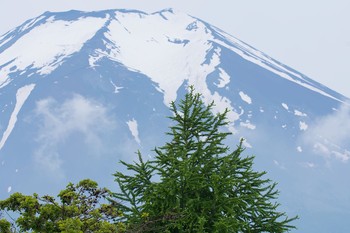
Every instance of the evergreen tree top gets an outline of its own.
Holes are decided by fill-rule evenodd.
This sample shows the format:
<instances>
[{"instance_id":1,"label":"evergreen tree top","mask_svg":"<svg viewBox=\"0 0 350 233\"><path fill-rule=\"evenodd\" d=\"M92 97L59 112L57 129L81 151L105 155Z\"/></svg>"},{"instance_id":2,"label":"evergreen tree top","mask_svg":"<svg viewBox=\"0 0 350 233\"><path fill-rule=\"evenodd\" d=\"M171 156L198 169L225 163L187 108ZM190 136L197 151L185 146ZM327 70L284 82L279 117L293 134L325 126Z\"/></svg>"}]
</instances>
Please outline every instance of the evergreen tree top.
<instances>
[{"instance_id":1,"label":"evergreen tree top","mask_svg":"<svg viewBox=\"0 0 350 233\"><path fill-rule=\"evenodd\" d=\"M286 232L294 228L290 223L298 217L288 218L286 214L278 209L276 183L264 178L265 172L254 171L253 166L254 156L242 157L241 154L244 150L241 141L234 151L224 144L224 140L229 136L230 132L222 132L223 127L229 124L226 117L228 110L214 115L212 110L214 103L205 106L200 94L195 93L191 86L189 92L177 105L173 101L170 108L173 114L170 118L174 122L168 134L173 138L163 146L155 149L155 160L144 162L139 152L139 162L134 164L122 163L130 170L135 172L135 176L126 176L120 173L114 174L122 192L115 196L128 202L125 206L126 217L134 230L142 228L144 232L156 232L161 229L167 232ZM153 176L160 176L159 182L152 181Z\"/></svg>"}]
</instances>

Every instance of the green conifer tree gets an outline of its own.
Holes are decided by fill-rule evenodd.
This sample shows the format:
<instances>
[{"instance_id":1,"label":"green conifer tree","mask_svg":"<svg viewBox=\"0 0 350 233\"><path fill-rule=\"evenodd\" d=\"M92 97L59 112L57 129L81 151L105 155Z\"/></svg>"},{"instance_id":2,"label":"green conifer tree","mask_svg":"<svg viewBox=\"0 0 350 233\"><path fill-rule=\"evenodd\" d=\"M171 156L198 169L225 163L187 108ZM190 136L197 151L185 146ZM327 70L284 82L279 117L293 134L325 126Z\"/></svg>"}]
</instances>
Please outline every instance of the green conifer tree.
<instances>
[{"instance_id":1,"label":"green conifer tree","mask_svg":"<svg viewBox=\"0 0 350 233\"><path fill-rule=\"evenodd\" d=\"M129 176L119 172L114 174L121 191L113 196L125 202L121 207L124 213L129 232L209 232L231 233L246 232L286 232L296 227L289 223L298 217L288 218L285 213L278 210L276 183L264 178L265 172L258 172L253 170L253 157L242 157L242 140L234 151L224 144L224 140L231 134L223 129L229 123L227 119L227 111L213 115L214 102L206 106L203 102L200 94L195 94L192 87L189 92L179 104L171 103L171 110L174 115L169 118L175 123L170 128L169 134L172 139L162 147L155 149L156 156L154 160L144 162L140 153L138 153L139 161L133 164L122 162L133 174Z\"/></svg>"}]
</instances>

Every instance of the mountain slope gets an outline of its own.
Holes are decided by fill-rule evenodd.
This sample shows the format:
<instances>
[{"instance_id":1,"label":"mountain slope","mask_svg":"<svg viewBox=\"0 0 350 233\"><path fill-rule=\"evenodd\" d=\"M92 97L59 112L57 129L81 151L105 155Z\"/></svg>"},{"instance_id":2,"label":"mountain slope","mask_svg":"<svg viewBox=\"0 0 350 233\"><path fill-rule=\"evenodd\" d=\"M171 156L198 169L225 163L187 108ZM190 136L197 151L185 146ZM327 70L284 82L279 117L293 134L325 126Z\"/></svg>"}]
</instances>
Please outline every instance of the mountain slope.
<instances>
[{"instance_id":1,"label":"mountain slope","mask_svg":"<svg viewBox=\"0 0 350 233\"><path fill-rule=\"evenodd\" d=\"M229 108L230 131L234 133L234 139L228 143L234 146L240 137L246 137L247 153L256 155L256 169L268 171L269 177L280 182L281 200L288 213L301 215L300 232L328 232L336 230L333 223L337 222L337 232L346 232L345 216L349 216L350 201L347 196L350 188L345 185L350 155L347 135L349 110L347 106L348 99L213 26L201 20L170 9L152 14L129 10L111 10L95 12L85 12L73 11L58 13L47 12L31 20L0 37L0 145L1 177L7 177L0 182L1 198L14 191L29 192L37 191L48 192L62 188L69 181L90 177L110 187L114 186L111 174L118 168L118 159L133 160L135 151L139 149L147 156L152 157L151 149L164 143L168 137L164 135L170 122L166 117L170 114L167 107L170 101L177 100L183 96L188 85L194 85L197 91L202 93L205 102L216 101L215 112ZM339 217L331 220L328 215Z\"/></svg>"}]
</instances>

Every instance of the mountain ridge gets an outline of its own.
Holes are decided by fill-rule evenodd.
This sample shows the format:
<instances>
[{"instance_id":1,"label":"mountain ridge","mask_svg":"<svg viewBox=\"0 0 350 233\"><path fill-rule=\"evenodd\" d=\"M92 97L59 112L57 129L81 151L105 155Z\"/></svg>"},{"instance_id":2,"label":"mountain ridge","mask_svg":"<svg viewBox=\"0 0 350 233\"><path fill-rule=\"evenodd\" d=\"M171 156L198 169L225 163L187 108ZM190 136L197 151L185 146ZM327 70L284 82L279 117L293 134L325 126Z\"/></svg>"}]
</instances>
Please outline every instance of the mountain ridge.
<instances>
[{"instance_id":1,"label":"mountain ridge","mask_svg":"<svg viewBox=\"0 0 350 233\"><path fill-rule=\"evenodd\" d=\"M145 16L147 15L150 16L158 14L164 17L162 14L164 12L173 14L174 10L172 9L166 9L149 14L144 12L135 10L119 9L120 10L114 9L116 10L106 10L100 11L88 12L73 10L64 13L50 12L48 11L37 17L29 20L14 30L21 31L25 31L33 26L38 26L37 22L38 23L45 19L47 20L54 15L63 17L67 14L74 14L76 18L78 13L79 16L89 17L91 16L96 17L98 14L100 18L103 14L105 15L113 13L134 13L139 15L141 14ZM188 16L202 23L209 28L213 28L226 35L220 35L226 39L230 39L231 45L233 44L232 39L235 39L235 45L244 50L245 53L250 53L250 55L254 54L256 56L254 52L262 56L257 59L265 59L263 63L271 59L271 64L281 71L284 71L290 74L293 74L297 77L304 81L303 85L311 84L311 89L315 84L320 87L327 89L327 92L332 91L324 86L310 79L298 72L273 59L272 58L250 46L219 29L196 18L191 16ZM8 43L5 43L13 40L6 39L6 35L13 30L6 33L2 36L1 40L5 40L0 43L2 50L4 50L10 45L4 46ZM291 77L286 77L285 75L281 74L282 77L289 79L293 81ZM243 54L240 55L244 56ZM238 50L235 51L238 52ZM344 98L344 96L341 97Z\"/></svg>"},{"instance_id":2,"label":"mountain ridge","mask_svg":"<svg viewBox=\"0 0 350 233\"><path fill-rule=\"evenodd\" d=\"M28 21L0 37L0 145L1 177L9 177L0 183L1 197L16 191L27 192L48 192L64 186L66 182L90 177L109 187L113 186L112 177L105 178L117 169L119 159L133 161L136 149L140 149L145 158L151 158L153 147L162 145L168 137L163 135L170 123L166 117L170 114L168 108L170 101L178 101L192 84L206 103L215 102L214 112L221 112L225 109L229 109L230 126L226 129L234 134L229 143L234 145L241 137L246 138L247 153L256 154L256 167L260 170L266 170L271 177L280 183L281 201L290 214L306 216L300 225L304 232L328 232L332 229L328 217L331 212L344 217L350 204L344 195L350 191L342 182L346 182L347 167L350 154L346 135L339 132L347 129L346 118L349 114L346 105L349 99L272 58L238 39L199 19L171 9L150 14L131 10L109 10L92 12L70 11L61 13L47 12ZM337 232L342 232L347 227L340 221ZM318 228L314 226L321 220L322 224ZM335 194L339 199L332 199Z\"/></svg>"}]
</instances>

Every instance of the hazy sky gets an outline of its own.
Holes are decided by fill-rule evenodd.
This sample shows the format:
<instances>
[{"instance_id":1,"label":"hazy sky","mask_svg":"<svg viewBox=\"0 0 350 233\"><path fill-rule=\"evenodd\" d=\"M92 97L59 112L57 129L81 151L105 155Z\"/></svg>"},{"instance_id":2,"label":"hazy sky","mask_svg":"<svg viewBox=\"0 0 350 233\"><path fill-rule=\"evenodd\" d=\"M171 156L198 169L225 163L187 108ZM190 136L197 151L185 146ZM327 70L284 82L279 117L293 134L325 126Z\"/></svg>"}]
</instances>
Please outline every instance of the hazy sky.
<instances>
[{"instance_id":1,"label":"hazy sky","mask_svg":"<svg viewBox=\"0 0 350 233\"><path fill-rule=\"evenodd\" d=\"M303 73L313 79L349 97L350 95L350 0L227 0L100 0L5 0L0 0L0 35L22 23L26 20L37 16L46 11L64 11L72 9L85 10L117 9L124 8L141 10L150 13L166 8L171 7L202 19L222 29L232 35L285 64Z\"/></svg>"}]
</instances>

